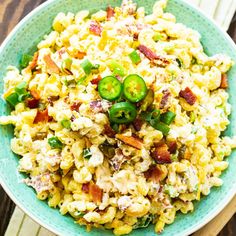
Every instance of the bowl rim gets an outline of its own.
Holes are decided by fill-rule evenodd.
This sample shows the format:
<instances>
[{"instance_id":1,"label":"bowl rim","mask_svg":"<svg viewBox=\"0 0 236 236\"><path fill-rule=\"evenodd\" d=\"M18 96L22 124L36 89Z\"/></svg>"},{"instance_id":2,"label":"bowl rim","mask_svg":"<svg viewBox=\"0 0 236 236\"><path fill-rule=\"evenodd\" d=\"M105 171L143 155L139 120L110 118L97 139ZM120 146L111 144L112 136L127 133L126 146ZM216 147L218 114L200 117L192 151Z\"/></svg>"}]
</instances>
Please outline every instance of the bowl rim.
<instances>
[{"instance_id":1,"label":"bowl rim","mask_svg":"<svg viewBox=\"0 0 236 236\"><path fill-rule=\"evenodd\" d=\"M0 174L0 184L4 190L11 199L16 205L18 207L26 214L37 223L41 226L57 235L63 235L57 229L46 222L42 221L36 217L25 207L21 203L8 188ZM200 221L193 227L184 231L182 236L186 236L191 234L203 227L213 219L226 207L236 194L236 188L232 190L232 194L228 195L226 199L214 210L210 214L205 221ZM4 40L0 46L0 55L10 40L18 30L20 30L23 25L36 13L47 6L56 1L57 0L48 0L41 4L34 9L21 19ZM215 21L203 12L199 7L192 5L186 0L177 0L183 3L196 12L200 15L200 17L210 22L213 27L217 28L226 39L229 44L236 50L236 45L232 39L222 27L218 25ZM172 0L167 0L170 1Z\"/></svg>"}]
</instances>

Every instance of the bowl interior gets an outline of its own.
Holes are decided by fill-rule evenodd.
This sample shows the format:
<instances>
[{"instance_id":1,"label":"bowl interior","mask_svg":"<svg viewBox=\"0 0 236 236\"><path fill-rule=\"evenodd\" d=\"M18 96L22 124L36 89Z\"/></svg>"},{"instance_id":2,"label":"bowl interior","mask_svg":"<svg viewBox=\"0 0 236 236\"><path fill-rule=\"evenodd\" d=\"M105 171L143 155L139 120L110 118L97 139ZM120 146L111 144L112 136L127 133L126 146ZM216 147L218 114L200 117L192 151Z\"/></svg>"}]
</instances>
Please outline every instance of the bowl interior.
<instances>
[{"instance_id":1,"label":"bowl interior","mask_svg":"<svg viewBox=\"0 0 236 236\"><path fill-rule=\"evenodd\" d=\"M10 140L13 136L13 128L9 126L7 127L0 127L1 136L0 149L0 180L3 186L13 200L31 216L44 226L58 234L63 235L105 235L111 235L111 231L105 231L94 229L88 234L84 228L74 223L72 218L68 216L61 216L58 210L49 208L46 202L38 201L33 190L22 183L23 175L18 173L17 169L18 157L11 152L10 147ZM108 4L115 6L120 6L121 0L92 0L88 1L76 0L51 0L42 5L22 22L2 46L0 50L0 77L3 78L8 65L13 65L18 66L20 57L22 53L32 53L36 48L37 43L41 40L46 33L50 32L52 21L58 12L76 12L83 9L88 9L93 12L102 8L105 9ZM202 225L218 213L234 195L236 187L236 180L235 176L236 168L236 162L235 153L234 151L228 159L230 163L229 168L223 174L224 185L220 188L214 188L209 196L204 198L199 202L195 202L195 211L187 215L178 214L174 223L166 227L162 235L186 235L191 233ZM224 34L210 21L195 9L184 2L179 0L169 0L167 11L172 13L177 17L177 21L199 31L202 36L202 42L206 51L210 55L220 53L228 54L236 63L236 55L234 43ZM236 90L236 83L232 82L236 74L236 67L234 66L229 73L230 92L230 102L233 108L231 118L231 123L226 132L227 135L232 136L236 134L235 124L236 116L236 103L232 102L236 100L236 94L232 92ZM150 235L156 235L153 230L153 225L145 229L136 230L130 235ZM155 0L137 0L138 6L144 6L148 12L151 12ZM2 99L0 102L0 115L9 114L10 110ZM3 92L3 82L1 79L0 84L0 91Z\"/></svg>"}]
</instances>

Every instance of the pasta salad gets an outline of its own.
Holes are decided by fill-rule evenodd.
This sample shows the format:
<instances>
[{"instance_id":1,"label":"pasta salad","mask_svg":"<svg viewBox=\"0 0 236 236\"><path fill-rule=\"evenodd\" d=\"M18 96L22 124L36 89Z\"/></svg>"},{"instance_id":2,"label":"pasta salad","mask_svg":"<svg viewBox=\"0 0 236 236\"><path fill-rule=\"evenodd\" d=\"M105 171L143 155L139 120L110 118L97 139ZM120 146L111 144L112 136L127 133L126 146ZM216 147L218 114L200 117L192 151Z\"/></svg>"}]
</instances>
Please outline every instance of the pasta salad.
<instances>
[{"instance_id":1,"label":"pasta salad","mask_svg":"<svg viewBox=\"0 0 236 236\"><path fill-rule=\"evenodd\" d=\"M89 231L92 227L111 229L115 235L129 234L133 229L146 227L150 224L155 224L155 232L162 233L166 224L172 224L178 211L186 214L194 210L193 202L210 193L212 187L220 187L223 183L220 175L228 166L226 158L236 146L236 138L221 135L228 125L231 107L228 101L228 87L227 72L234 63L228 56L221 54L210 56L206 55L200 41L199 33L176 21L175 15L164 11L168 0L162 0L155 2L151 15L146 15L144 7L139 7L131 0L123 0L121 7L109 7L92 14L85 9L77 13L59 13L53 21L53 31L42 40L33 56L25 54L21 57L21 70L9 65L4 81L5 89L3 97L12 108L11 115L0 117L0 125L14 124L14 137L11 141L11 150L20 156L18 171L29 174L24 183L34 188L38 199L47 201L49 206L58 209L62 215L70 214L78 224L85 225Z\"/></svg>"}]
</instances>

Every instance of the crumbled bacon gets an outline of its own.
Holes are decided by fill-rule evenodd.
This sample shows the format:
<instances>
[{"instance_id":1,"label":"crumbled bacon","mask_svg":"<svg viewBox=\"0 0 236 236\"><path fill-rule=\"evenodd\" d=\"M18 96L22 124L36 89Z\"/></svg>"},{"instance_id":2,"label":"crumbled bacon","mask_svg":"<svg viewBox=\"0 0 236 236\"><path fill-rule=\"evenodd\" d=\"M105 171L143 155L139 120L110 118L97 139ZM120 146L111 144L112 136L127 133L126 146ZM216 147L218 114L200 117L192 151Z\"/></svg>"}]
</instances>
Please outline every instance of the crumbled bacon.
<instances>
[{"instance_id":1,"label":"crumbled bacon","mask_svg":"<svg viewBox=\"0 0 236 236\"><path fill-rule=\"evenodd\" d=\"M159 182L163 173L156 165L152 165L145 173L144 171L144 175L147 180L149 179L155 182Z\"/></svg>"},{"instance_id":2,"label":"crumbled bacon","mask_svg":"<svg viewBox=\"0 0 236 236\"><path fill-rule=\"evenodd\" d=\"M193 105L194 105L195 101L196 103L197 98L195 94L193 93L189 87L184 88L186 89L180 91L179 96L185 99L188 104Z\"/></svg>"},{"instance_id":3,"label":"crumbled bacon","mask_svg":"<svg viewBox=\"0 0 236 236\"><path fill-rule=\"evenodd\" d=\"M111 159L109 159L109 161L111 165L115 171L119 171L119 170L121 166L127 159L124 155L121 149L117 148L115 150L115 154L113 158Z\"/></svg>"},{"instance_id":4,"label":"crumbled bacon","mask_svg":"<svg viewBox=\"0 0 236 236\"><path fill-rule=\"evenodd\" d=\"M133 35L133 41L138 41L139 33L137 32L136 31Z\"/></svg>"},{"instance_id":5,"label":"crumbled bacon","mask_svg":"<svg viewBox=\"0 0 236 236\"><path fill-rule=\"evenodd\" d=\"M139 118L137 118L133 121L133 125L136 131L140 131L143 124L143 120L142 119L138 117Z\"/></svg>"},{"instance_id":6,"label":"crumbled bacon","mask_svg":"<svg viewBox=\"0 0 236 236\"><path fill-rule=\"evenodd\" d=\"M170 153L168 149L168 146L165 144L163 144L155 148L155 150L151 152L151 155L153 159L154 159L157 164L164 164L171 163L171 157Z\"/></svg>"},{"instance_id":7,"label":"crumbled bacon","mask_svg":"<svg viewBox=\"0 0 236 236\"><path fill-rule=\"evenodd\" d=\"M89 183L84 183L82 186L82 191L86 193L89 193Z\"/></svg>"},{"instance_id":8,"label":"crumbled bacon","mask_svg":"<svg viewBox=\"0 0 236 236\"><path fill-rule=\"evenodd\" d=\"M62 56L65 52L66 54L66 48L65 47L61 48L58 52L59 58L62 59Z\"/></svg>"},{"instance_id":9,"label":"crumbled bacon","mask_svg":"<svg viewBox=\"0 0 236 236\"><path fill-rule=\"evenodd\" d=\"M143 45L140 45L138 48L139 51L145 55L149 60L154 62L155 63L159 65L165 66L169 64L170 62L165 58L158 55L150 49L147 47Z\"/></svg>"},{"instance_id":10,"label":"crumbled bacon","mask_svg":"<svg viewBox=\"0 0 236 236\"><path fill-rule=\"evenodd\" d=\"M108 21L113 17L115 13L114 9L110 6L108 6L106 10L107 14L107 19Z\"/></svg>"},{"instance_id":11,"label":"crumbled bacon","mask_svg":"<svg viewBox=\"0 0 236 236\"><path fill-rule=\"evenodd\" d=\"M34 89L33 89L29 91L31 92L30 93L34 99L39 100L40 99L40 95L38 91Z\"/></svg>"},{"instance_id":12,"label":"crumbled bacon","mask_svg":"<svg viewBox=\"0 0 236 236\"><path fill-rule=\"evenodd\" d=\"M77 51L75 55L73 56L78 59L82 59L86 56L86 52Z\"/></svg>"},{"instance_id":13,"label":"crumbled bacon","mask_svg":"<svg viewBox=\"0 0 236 236\"><path fill-rule=\"evenodd\" d=\"M101 75L98 75L97 77L92 80L91 79L91 84L95 85L99 85L98 84L102 78Z\"/></svg>"},{"instance_id":14,"label":"crumbled bacon","mask_svg":"<svg viewBox=\"0 0 236 236\"><path fill-rule=\"evenodd\" d=\"M40 122L48 122L50 119L51 118L48 114L48 110L46 109L43 111L37 110L37 113L33 123L36 124Z\"/></svg>"},{"instance_id":15,"label":"crumbled bacon","mask_svg":"<svg viewBox=\"0 0 236 236\"><path fill-rule=\"evenodd\" d=\"M143 142L138 138L131 136L127 136L120 134L116 134L116 138L128 145L137 149L141 150L143 145Z\"/></svg>"},{"instance_id":16,"label":"crumbled bacon","mask_svg":"<svg viewBox=\"0 0 236 236\"><path fill-rule=\"evenodd\" d=\"M100 189L98 185L91 183L89 185L89 193L92 198L93 202L96 203L100 203L102 200L103 193L102 189Z\"/></svg>"},{"instance_id":17,"label":"crumbled bacon","mask_svg":"<svg viewBox=\"0 0 236 236\"><path fill-rule=\"evenodd\" d=\"M103 109L101 100L97 100L95 101L91 101L90 103L90 107L93 111L95 113L103 112Z\"/></svg>"},{"instance_id":18,"label":"crumbled bacon","mask_svg":"<svg viewBox=\"0 0 236 236\"><path fill-rule=\"evenodd\" d=\"M98 36L101 36L102 28L101 26L98 22L92 21L90 25L90 28L89 28L92 33Z\"/></svg>"},{"instance_id":19,"label":"crumbled bacon","mask_svg":"<svg viewBox=\"0 0 236 236\"><path fill-rule=\"evenodd\" d=\"M52 73L58 74L60 73L60 69L55 62L54 62L49 54L48 54L44 56L44 60L46 64L47 70L47 72L50 74L54 74Z\"/></svg>"},{"instance_id":20,"label":"crumbled bacon","mask_svg":"<svg viewBox=\"0 0 236 236\"><path fill-rule=\"evenodd\" d=\"M175 141L167 141L168 149L171 154L175 153L177 149L177 142Z\"/></svg>"},{"instance_id":21,"label":"crumbled bacon","mask_svg":"<svg viewBox=\"0 0 236 236\"><path fill-rule=\"evenodd\" d=\"M164 90L162 91L163 95L160 103L160 109L164 109L168 103L168 100L171 94L169 90Z\"/></svg>"},{"instance_id":22,"label":"crumbled bacon","mask_svg":"<svg viewBox=\"0 0 236 236\"><path fill-rule=\"evenodd\" d=\"M38 100L34 98L28 98L27 100L26 98L26 103L27 107L29 107L31 109L37 108L39 105L39 100Z\"/></svg>"},{"instance_id":23,"label":"crumbled bacon","mask_svg":"<svg viewBox=\"0 0 236 236\"><path fill-rule=\"evenodd\" d=\"M35 52L32 60L27 67L27 69L34 70L36 68L39 54L38 52Z\"/></svg>"},{"instance_id":24,"label":"crumbled bacon","mask_svg":"<svg viewBox=\"0 0 236 236\"><path fill-rule=\"evenodd\" d=\"M70 107L71 110L73 111L77 111L78 112L81 105L81 103L79 102L74 102Z\"/></svg>"},{"instance_id":25,"label":"crumbled bacon","mask_svg":"<svg viewBox=\"0 0 236 236\"><path fill-rule=\"evenodd\" d=\"M221 79L221 81L220 88L225 89L229 88L228 87L228 81L227 74L222 74Z\"/></svg>"},{"instance_id":26,"label":"crumbled bacon","mask_svg":"<svg viewBox=\"0 0 236 236\"><path fill-rule=\"evenodd\" d=\"M111 127L109 124L105 124L104 127L104 134L111 138L115 138L116 133Z\"/></svg>"},{"instance_id":27,"label":"crumbled bacon","mask_svg":"<svg viewBox=\"0 0 236 236\"><path fill-rule=\"evenodd\" d=\"M53 102L58 100L59 98L59 96L51 96L47 98L48 101L51 106L53 106Z\"/></svg>"}]
</instances>

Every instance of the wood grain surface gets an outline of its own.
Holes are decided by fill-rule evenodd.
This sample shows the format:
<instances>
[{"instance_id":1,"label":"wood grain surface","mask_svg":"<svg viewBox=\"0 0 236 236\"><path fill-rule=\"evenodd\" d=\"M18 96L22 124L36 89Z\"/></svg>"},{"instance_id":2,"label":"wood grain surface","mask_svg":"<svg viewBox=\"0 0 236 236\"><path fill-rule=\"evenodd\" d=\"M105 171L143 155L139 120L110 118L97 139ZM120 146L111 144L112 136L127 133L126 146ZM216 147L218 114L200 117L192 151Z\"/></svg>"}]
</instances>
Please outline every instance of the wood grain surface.
<instances>
[{"instance_id":1,"label":"wood grain surface","mask_svg":"<svg viewBox=\"0 0 236 236\"><path fill-rule=\"evenodd\" d=\"M36 7L47 0L0 0L0 45L4 39L19 21L32 10ZM0 236L3 236L11 216L14 210L15 205L5 193L0 185ZM221 232L218 236L236 236L236 214L235 214ZM236 43L236 15L231 24L230 28L228 32Z\"/></svg>"}]
</instances>

